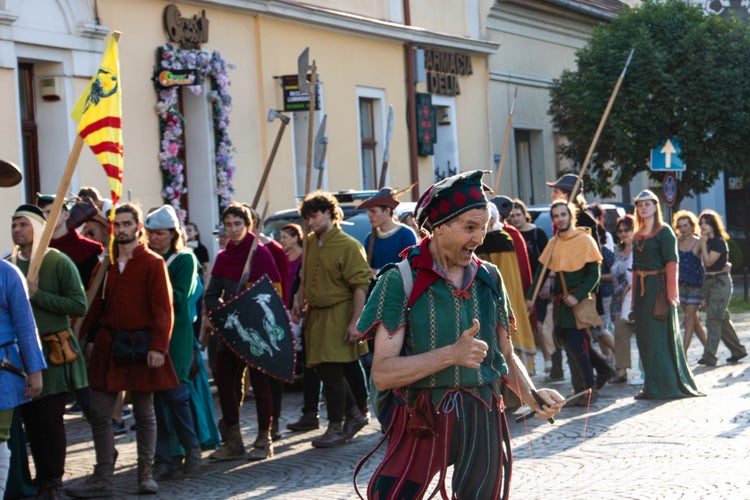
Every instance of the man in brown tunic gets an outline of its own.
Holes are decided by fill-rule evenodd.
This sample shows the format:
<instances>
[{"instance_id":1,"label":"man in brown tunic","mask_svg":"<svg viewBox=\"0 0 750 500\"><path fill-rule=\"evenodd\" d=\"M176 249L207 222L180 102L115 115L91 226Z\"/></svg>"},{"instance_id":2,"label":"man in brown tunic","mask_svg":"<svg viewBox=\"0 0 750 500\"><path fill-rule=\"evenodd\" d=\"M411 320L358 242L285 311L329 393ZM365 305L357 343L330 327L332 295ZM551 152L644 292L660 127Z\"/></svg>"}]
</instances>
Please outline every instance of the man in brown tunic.
<instances>
[{"instance_id":1,"label":"man in brown tunic","mask_svg":"<svg viewBox=\"0 0 750 500\"><path fill-rule=\"evenodd\" d=\"M117 206L114 225L117 244L114 262L107 271L107 277L89 309L81 330L87 341L86 352L89 362L89 377L92 390L91 407L91 422L97 461L94 472L83 485L67 489L67 495L83 498L113 495L114 437L110 420L118 391L130 391L134 410L138 456L138 494L158 493L158 486L151 475L155 450L156 426L153 404L153 392L174 388L179 384L167 351L173 324L172 291L164 259L148 249L142 237L142 216L139 208L131 204ZM116 364L114 356L114 332L129 332L148 331L148 350L143 363Z\"/></svg>"}]
</instances>

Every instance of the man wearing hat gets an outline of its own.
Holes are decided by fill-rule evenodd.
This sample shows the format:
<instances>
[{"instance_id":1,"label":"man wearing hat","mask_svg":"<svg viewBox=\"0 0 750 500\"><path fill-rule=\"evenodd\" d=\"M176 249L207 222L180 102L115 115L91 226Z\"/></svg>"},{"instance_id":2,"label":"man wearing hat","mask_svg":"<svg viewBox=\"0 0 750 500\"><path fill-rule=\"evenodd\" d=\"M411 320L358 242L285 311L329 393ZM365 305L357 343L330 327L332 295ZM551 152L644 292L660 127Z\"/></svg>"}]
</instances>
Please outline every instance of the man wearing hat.
<instances>
[{"instance_id":1,"label":"man wearing hat","mask_svg":"<svg viewBox=\"0 0 750 500\"><path fill-rule=\"evenodd\" d=\"M81 327L81 334L87 341L86 351L89 361L89 374L92 391L91 404L91 422L96 458L94 473L81 485L66 489L67 495L83 498L113 495L114 453L114 437L111 422L111 417L118 393L122 391L130 391L135 419L138 462L137 480L139 494L158 493L158 486L152 475L156 438L156 425L153 403L153 392L171 389L179 385L169 353L169 342L173 324L172 290L163 258L146 247L142 234L143 226L141 210L136 206L126 202L115 209L114 227L117 245L114 250L114 259ZM132 353L132 356L119 356L115 363L115 347L118 352ZM128 348L127 342L135 338L143 340ZM142 351L139 346L147 343ZM102 265L110 264L108 259Z\"/></svg>"},{"instance_id":2,"label":"man wearing hat","mask_svg":"<svg viewBox=\"0 0 750 500\"><path fill-rule=\"evenodd\" d=\"M408 252L413 280L410 296L406 296L400 270L391 268L382 275L372 292L358 324L359 331L376 338L372 372L378 390L392 389L397 396L391 424L386 432L388 447L369 484L368 498L420 498L425 495L432 478L440 472L438 488L447 497L443 481L447 467L453 465L453 496L457 498L505 498L508 494L510 475L510 445L502 398L496 385L501 378L544 419L560 411L553 403L563 400L555 390L540 389L537 393L522 364L513 353L510 334L514 319L500 274L493 265L481 261L473 254L484 238L489 218L488 202L482 190L481 179L484 172L478 170L447 178L427 189L417 202L417 223L431 234ZM487 442L491 446L475 446Z\"/></svg>"},{"instance_id":3,"label":"man wearing hat","mask_svg":"<svg viewBox=\"0 0 750 500\"><path fill-rule=\"evenodd\" d=\"M78 232L75 227L67 227L71 216L70 209L70 204L67 200L63 202L61 211L55 225L49 246L66 254L75 264L84 287L88 286L94 269L99 262L99 258L105 248L98 242L82 236ZM38 195L37 204L47 218L50 214L55 197L51 195Z\"/></svg>"},{"instance_id":4,"label":"man wearing hat","mask_svg":"<svg viewBox=\"0 0 750 500\"><path fill-rule=\"evenodd\" d=\"M196 473L201 465L201 450L191 410L190 371L195 343L190 306L190 301L198 286L198 265L196 257L186 246L177 215L172 205L165 205L148 214L144 223L147 233L150 250L162 256L166 263L173 292L174 323L169 344L169 355L180 383L177 387L156 392L154 396L154 406L157 424L156 461L155 480L162 480L174 476L175 468L170 445L170 429L173 429L185 453L183 472L188 475ZM213 425L214 415L212 409L206 420ZM203 409L196 405L199 412Z\"/></svg>"},{"instance_id":5,"label":"man wearing hat","mask_svg":"<svg viewBox=\"0 0 750 500\"><path fill-rule=\"evenodd\" d=\"M368 211L368 218L374 230L366 236L364 245L367 250L368 262L375 273L386 264L399 261L401 251L417 243L416 234L408 227L395 220L394 215L394 210L399 203L392 188L383 188L377 193L360 204L356 209Z\"/></svg>"},{"instance_id":6,"label":"man wearing hat","mask_svg":"<svg viewBox=\"0 0 750 500\"><path fill-rule=\"evenodd\" d=\"M76 338L71 329L71 317L85 315L87 307L86 295L77 270L72 261L64 254L54 249L48 249L43 255L38 277L28 283L31 304L48 367L42 372L43 389L39 397L19 407L26 428L36 469L36 478L41 493L52 498L58 498L62 493L62 481L66 452L66 440L63 416L69 393L88 386L85 362ZM34 205L21 205L12 216L12 237L14 245L9 260L19 268L25 276L28 272L31 261L36 255L37 246L46 222L42 210Z\"/></svg>"},{"instance_id":7,"label":"man wearing hat","mask_svg":"<svg viewBox=\"0 0 750 500\"><path fill-rule=\"evenodd\" d=\"M582 180L574 194L573 189L578 178L577 175L568 173L563 175L555 181L545 183L552 188L551 197L552 201L561 200L568 202L572 202L578 210L575 223L576 227L585 227L590 229L592 235L596 235L597 222L586 211L586 201L583 195L584 185Z\"/></svg>"}]
</instances>

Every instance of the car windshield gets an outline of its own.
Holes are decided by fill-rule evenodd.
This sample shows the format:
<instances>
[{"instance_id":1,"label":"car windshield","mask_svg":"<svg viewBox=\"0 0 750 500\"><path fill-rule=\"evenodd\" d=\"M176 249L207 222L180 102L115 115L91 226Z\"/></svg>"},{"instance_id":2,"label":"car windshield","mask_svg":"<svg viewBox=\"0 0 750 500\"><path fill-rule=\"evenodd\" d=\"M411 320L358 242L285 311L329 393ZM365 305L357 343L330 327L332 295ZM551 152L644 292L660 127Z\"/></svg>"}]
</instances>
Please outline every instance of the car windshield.
<instances>
[{"instance_id":1,"label":"car windshield","mask_svg":"<svg viewBox=\"0 0 750 500\"><path fill-rule=\"evenodd\" d=\"M367 210L356 210L356 206L366 199L374 195L377 191L360 191L350 190L333 193L338 200L344 216L341 226L343 231L356 239L364 246L365 239L370 232L372 228L367 215ZM290 223L302 225L302 219L296 209L288 209L277 212L265 219L263 233L268 236L280 241L280 232L283 226ZM394 214L398 218L405 212L413 212L416 204L415 202L402 202L396 207Z\"/></svg>"},{"instance_id":2,"label":"car windshield","mask_svg":"<svg viewBox=\"0 0 750 500\"><path fill-rule=\"evenodd\" d=\"M366 210L357 210L344 208L344 219L341 223L342 230L356 239L363 245L366 237L372 229L368 219ZM263 233L279 241L281 229L287 224L292 223L298 224L302 226L303 220L296 211L286 211L272 215L267 219L264 225Z\"/></svg>"}]
</instances>

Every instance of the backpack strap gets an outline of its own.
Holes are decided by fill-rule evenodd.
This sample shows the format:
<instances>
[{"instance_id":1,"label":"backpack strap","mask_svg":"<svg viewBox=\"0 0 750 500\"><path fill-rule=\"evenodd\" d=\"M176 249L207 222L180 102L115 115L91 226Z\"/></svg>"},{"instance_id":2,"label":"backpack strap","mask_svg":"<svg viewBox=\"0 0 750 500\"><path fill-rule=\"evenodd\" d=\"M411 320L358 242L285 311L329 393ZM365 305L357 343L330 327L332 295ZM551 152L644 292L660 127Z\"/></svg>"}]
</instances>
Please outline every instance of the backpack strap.
<instances>
[{"instance_id":1,"label":"backpack strap","mask_svg":"<svg viewBox=\"0 0 750 500\"><path fill-rule=\"evenodd\" d=\"M413 289L413 275L411 271L411 265L408 259L404 259L396 265L400 273L402 279L404 291L406 297L410 297L411 293Z\"/></svg>"}]
</instances>

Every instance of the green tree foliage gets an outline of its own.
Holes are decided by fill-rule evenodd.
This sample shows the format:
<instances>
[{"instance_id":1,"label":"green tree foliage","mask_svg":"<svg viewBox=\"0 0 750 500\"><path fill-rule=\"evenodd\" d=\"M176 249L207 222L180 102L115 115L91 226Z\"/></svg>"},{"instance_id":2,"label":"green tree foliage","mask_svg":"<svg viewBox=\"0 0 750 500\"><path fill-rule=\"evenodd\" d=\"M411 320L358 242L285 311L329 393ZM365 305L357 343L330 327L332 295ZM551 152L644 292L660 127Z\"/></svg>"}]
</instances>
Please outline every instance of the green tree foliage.
<instances>
[{"instance_id":1,"label":"green tree foliage","mask_svg":"<svg viewBox=\"0 0 750 500\"><path fill-rule=\"evenodd\" d=\"M648 171L649 152L669 138L676 138L681 142L683 159L688 167L678 186L677 207L684 196L707 192L723 170L729 175L750 174L750 31L747 25L735 18L723 19L716 15L707 15L698 7L681 0L647 1L633 10L625 9L609 23L597 26L587 46L577 52L577 69L565 71L552 87L550 112L554 123L570 142L562 148L562 153L579 164L583 161L618 77L632 47L635 53L600 138L588 170L587 187L601 195L612 195L612 185L625 185L639 172ZM653 180L661 181L663 174L649 175Z\"/></svg>"}]
</instances>

